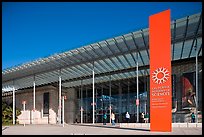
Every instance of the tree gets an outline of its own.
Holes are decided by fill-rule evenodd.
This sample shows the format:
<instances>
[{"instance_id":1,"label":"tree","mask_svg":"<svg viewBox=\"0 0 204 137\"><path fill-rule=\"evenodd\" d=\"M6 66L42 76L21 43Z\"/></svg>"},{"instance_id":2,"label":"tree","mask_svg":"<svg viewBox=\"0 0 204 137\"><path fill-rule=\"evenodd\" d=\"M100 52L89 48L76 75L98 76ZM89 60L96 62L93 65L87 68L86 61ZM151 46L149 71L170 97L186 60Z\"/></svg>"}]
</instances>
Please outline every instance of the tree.
<instances>
[{"instance_id":1,"label":"tree","mask_svg":"<svg viewBox=\"0 0 204 137\"><path fill-rule=\"evenodd\" d=\"M9 105L5 102L2 101L2 124L12 124L13 120L13 111L12 104L9 104ZM16 108L16 116L15 118L16 120L21 113L20 109Z\"/></svg>"}]
</instances>

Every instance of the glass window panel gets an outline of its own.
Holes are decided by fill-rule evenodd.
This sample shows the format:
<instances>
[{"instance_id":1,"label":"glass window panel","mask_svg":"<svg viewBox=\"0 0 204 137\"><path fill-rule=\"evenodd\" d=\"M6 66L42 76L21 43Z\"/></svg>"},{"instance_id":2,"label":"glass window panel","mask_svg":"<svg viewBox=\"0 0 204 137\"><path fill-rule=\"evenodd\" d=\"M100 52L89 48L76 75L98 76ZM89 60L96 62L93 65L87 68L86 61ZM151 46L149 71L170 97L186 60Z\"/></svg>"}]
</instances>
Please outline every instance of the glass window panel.
<instances>
[{"instance_id":1,"label":"glass window panel","mask_svg":"<svg viewBox=\"0 0 204 137\"><path fill-rule=\"evenodd\" d=\"M129 62L130 62L131 66L135 66L135 61L133 60L134 54L133 57L129 54L127 54L125 55Z\"/></svg>"},{"instance_id":2,"label":"glass window panel","mask_svg":"<svg viewBox=\"0 0 204 137\"><path fill-rule=\"evenodd\" d=\"M44 79L48 78L52 78L53 80L57 80L58 79L58 75L52 72L47 72L49 73L45 73L38 75L40 76L46 78Z\"/></svg>"},{"instance_id":3,"label":"glass window panel","mask_svg":"<svg viewBox=\"0 0 204 137\"><path fill-rule=\"evenodd\" d=\"M89 75L90 75L90 72L81 65L78 65L78 66L82 71L84 74Z\"/></svg>"},{"instance_id":4,"label":"glass window panel","mask_svg":"<svg viewBox=\"0 0 204 137\"><path fill-rule=\"evenodd\" d=\"M80 75L84 75L83 71L78 65L76 66L70 67L75 70L77 71L75 72L82 74Z\"/></svg>"},{"instance_id":5,"label":"glass window panel","mask_svg":"<svg viewBox=\"0 0 204 137\"><path fill-rule=\"evenodd\" d=\"M134 76L130 73L132 72L126 72L127 78L133 77Z\"/></svg>"},{"instance_id":6,"label":"glass window panel","mask_svg":"<svg viewBox=\"0 0 204 137\"><path fill-rule=\"evenodd\" d=\"M119 47L122 52L128 51L128 49L123 40L121 36L119 37L116 39L115 39L117 42L118 49Z\"/></svg>"},{"instance_id":7,"label":"glass window panel","mask_svg":"<svg viewBox=\"0 0 204 137\"><path fill-rule=\"evenodd\" d=\"M122 65L116 57L112 57L112 60L117 64L119 68L116 68L116 70L119 69L123 69L123 66Z\"/></svg>"},{"instance_id":8,"label":"glass window panel","mask_svg":"<svg viewBox=\"0 0 204 137\"><path fill-rule=\"evenodd\" d=\"M149 59L147 53L147 51L145 50L144 50L140 51L140 52L145 65L148 65L149 63ZM141 59L139 55L139 60L138 64L139 66L143 66L142 60Z\"/></svg>"},{"instance_id":9,"label":"glass window panel","mask_svg":"<svg viewBox=\"0 0 204 137\"><path fill-rule=\"evenodd\" d=\"M187 17L183 17L185 18L177 19L176 22L176 26L178 27L182 26L186 24L185 22L186 22Z\"/></svg>"},{"instance_id":10,"label":"glass window panel","mask_svg":"<svg viewBox=\"0 0 204 137\"><path fill-rule=\"evenodd\" d=\"M98 67L100 71L99 73L102 73L107 71L106 68L102 67L98 62L95 62L94 65L97 69Z\"/></svg>"},{"instance_id":11,"label":"glass window panel","mask_svg":"<svg viewBox=\"0 0 204 137\"><path fill-rule=\"evenodd\" d=\"M57 79L53 77L45 76L37 76L47 83L53 82L57 81Z\"/></svg>"},{"instance_id":12,"label":"glass window panel","mask_svg":"<svg viewBox=\"0 0 204 137\"><path fill-rule=\"evenodd\" d=\"M91 59L99 57L100 56L96 54L93 50L94 49L88 51L89 58L91 58Z\"/></svg>"},{"instance_id":13,"label":"glass window panel","mask_svg":"<svg viewBox=\"0 0 204 137\"><path fill-rule=\"evenodd\" d=\"M202 19L199 27L198 34L202 34Z\"/></svg>"},{"instance_id":14,"label":"glass window panel","mask_svg":"<svg viewBox=\"0 0 204 137\"><path fill-rule=\"evenodd\" d=\"M187 37L192 36L195 34L197 27L197 23L192 23L188 25L187 36L186 34Z\"/></svg>"},{"instance_id":15,"label":"glass window panel","mask_svg":"<svg viewBox=\"0 0 204 137\"><path fill-rule=\"evenodd\" d=\"M84 47L87 51L91 51L92 49L89 45Z\"/></svg>"},{"instance_id":16,"label":"glass window panel","mask_svg":"<svg viewBox=\"0 0 204 137\"><path fill-rule=\"evenodd\" d=\"M134 42L131 36L127 36L129 37L125 37L125 39L126 43L130 50L131 50L135 49L136 51L136 48L134 44Z\"/></svg>"},{"instance_id":17,"label":"glass window panel","mask_svg":"<svg viewBox=\"0 0 204 137\"><path fill-rule=\"evenodd\" d=\"M140 33L141 35L141 31L135 31L137 32L133 32L134 37L137 38L141 37Z\"/></svg>"},{"instance_id":18,"label":"glass window panel","mask_svg":"<svg viewBox=\"0 0 204 137\"><path fill-rule=\"evenodd\" d=\"M114 70L117 70L117 67L112 63L110 59L105 59L108 64L112 66L113 69L114 67Z\"/></svg>"},{"instance_id":19,"label":"glass window panel","mask_svg":"<svg viewBox=\"0 0 204 137\"><path fill-rule=\"evenodd\" d=\"M69 79L71 79L76 76L68 70L66 69L64 69L61 71L62 75L62 80Z\"/></svg>"},{"instance_id":20,"label":"glass window panel","mask_svg":"<svg viewBox=\"0 0 204 137\"><path fill-rule=\"evenodd\" d=\"M193 15L189 16L189 24L196 23L196 25L199 20L200 16L200 14L195 14L197 15Z\"/></svg>"},{"instance_id":21,"label":"glass window panel","mask_svg":"<svg viewBox=\"0 0 204 137\"><path fill-rule=\"evenodd\" d=\"M90 51L86 51L80 54L80 55L84 60L88 59L92 59L91 55L89 54L92 54L88 52Z\"/></svg>"},{"instance_id":22,"label":"glass window panel","mask_svg":"<svg viewBox=\"0 0 204 137\"><path fill-rule=\"evenodd\" d=\"M76 55L73 55L71 60L75 61L73 62L79 62L87 60L79 54Z\"/></svg>"},{"instance_id":23,"label":"glass window panel","mask_svg":"<svg viewBox=\"0 0 204 137\"><path fill-rule=\"evenodd\" d=\"M142 73L140 69L138 72L138 76L142 76Z\"/></svg>"},{"instance_id":24,"label":"glass window panel","mask_svg":"<svg viewBox=\"0 0 204 137\"><path fill-rule=\"evenodd\" d=\"M77 49L80 53L84 53L85 51L85 47L88 47L86 46L82 47L77 48Z\"/></svg>"},{"instance_id":25,"label":"glass window panel","mask_svg":"<svg viewBox=\"0 0 204 137\"><path fill-rule=\"evenodd\" d=\"M183 50L182 59L187 58L188 58L189 52L191 48L193 40L191 39L192 40L185 41Z\"/></svg>"},{"instance_id":26,"label":"glass window panel","mask_svg":"<svg viewBox=\"0 0 204 137\"><path fill-rule=\"evenodd\" d=\"M186 19L181 21L177 20L176 23L176 39L181 38L185 37L184 36L184 35L186 28Z\"/></svg>"},{"instance_id":27,"label":"glass window panel","mask_svg":"<svg viewBox=\"0 0 204 137\"><path fill-rule=\"evenodd\" d=\"M81 75L81 71L80 73L77 69L72 69L68 68L68 71L73 74L75 74L73 78L79 77Z\"/></svg>"},{"instance_id":28,"label":"glass window panel","mask_svg":"<svg viewBox=\"0 0 204 137\"><path fill-rule=\"evenodd\" d=\"M104 52L100 49L98 44L96 43L94 44L92 44L92 46L94 49L97 55L101 57L105 56Z\"/></svg>"},{"instance_id":29,"label":"glass window panel","mask_svg":"<svg viewBox=\"0 0 204 137\"><path fill-rule=\"evenodd\" d=\"M131 67L129 64L123 56L118 56L122 62L125 66L127 68Z\"/></svg>"},{"instance_id":30,"label":"glass window panel","mask_svg":"<svg viewBox=\"0 0 204 137\"><path fill-rule=\"evenodd\" d=\"M107 57L107 55L112 55L112 53L109 48L108 48L106 43L103 41L101 42L99 42L101 47L101 48Z\"/></svg>"},{"instance_id":31,"label":"glass window panel","mask_svg":"<svg viewBox=\"0 0 204 137\"><path fill-rule=\"evenodd\" d=\"M92 73L92 69L89 67L92 67L92 65L90 66L87 62L85 66L85 64L81 64L81 65L85 70L91 74ZM89 65L89 66L88 67L88 65Z\"/></svg>"},{"instance_id":32,"label":"glass window panel","mask_svg":"<svg viewBox=\"0 0 204 137\"><path fill-rule=\"evenodd\" d=\"M115 80L119 78L114 75L111 75L111 80Z\"/></svg>"},{"instance_id":33,"label":"glass window panel","mask_svg":"<svg viewBox=\"0 0 204 137\"><path fill-rule=\"evenodd\" d=\"M174 21L171 21L171 35L173 39L174 31Z\"/></svg>"},{"instance_id":34,"label":"glass window panel","mask_svg":"<svg viewBox=\"0 0 204 137\"><path fill-rule=\"evenodd\" d=\"M124 73L121 73L119 74L122 80L123 79L126 77Z\"/></svg>"},{"instance_id":35,"label":"glass window panel","mask_svg":"<svg viewBox=\"0 0 204 137\"><path fill-rule=\"evenodd\" d=\"M145 43L147 48L149 47L149 43L148 45L149 41L149 36L147 35L148 36L144 36Z\"/></svg>"},{"instance_id":36,"label":"glass window panel","mask_svg":"<svg viewBox=\"0 0 204 137\"><path fill-rule=\"evenodd\" d=\"M105 66L106 72L109 71L113 71L113 67L112 69L111 64L107 63L106 62L102 60L103 61L101 61L104 66Z\"/></svg>"},{"instance_id":37,"label":"glass window panel","mask_svg":"<svg viewBox=\"0 0 204 137\"><path fill-rule=\"evenodd\" d=\"M196 56L196 52L194 48L194 47L196 43L196 42L195 40L193 47L190 57L195 57ZM202 38L199 38L197 39L198 51L202 43Z\"/></svg>"},{"instance_id":38,"label":"glass window panel","mask_svg":"<svg viewBox=\"0 0 204 137\"><path fill-rule=\"evenodd\" d=\"M141 34L139 34L139 36L132 35L134 36L134 38L135 42L138 47L140 48L145 46L143 41L143 37L142 39Z\"/></svg>"},{"instance_id":39,"label":"glass window panel","mask_svg":"<svg viewBox=\"0 0 204 137\"><path fill-rule=\"evenodd\" d=\"M172 60L176 60L180 59L180 57L182 46L182 42L178 42L180 43L175 43L174 50L174 59Z\"/></svg>"},{"instance_id":40,"label":"glass window panel","mask_svg":"<svg viewBox=\"0 0 204 137\"><path fill-rule=\"evenodd\" d=\"M118 75L115 77L118 77L118 81L120 79L122 79L121 73L115 75Z\"/></svg>"},{"instance_id":41,"label":"glass window panel","mask_svg":"<svg viewBox=\"0 0 204 137\"><path fill-rule=\"evenodd\" d=\"M110 46L109 47L113 53L119 53L120 51L117 47L115 43L112 39L111 39L107 40L107 41Z\"/></svg>"}]
</instances>

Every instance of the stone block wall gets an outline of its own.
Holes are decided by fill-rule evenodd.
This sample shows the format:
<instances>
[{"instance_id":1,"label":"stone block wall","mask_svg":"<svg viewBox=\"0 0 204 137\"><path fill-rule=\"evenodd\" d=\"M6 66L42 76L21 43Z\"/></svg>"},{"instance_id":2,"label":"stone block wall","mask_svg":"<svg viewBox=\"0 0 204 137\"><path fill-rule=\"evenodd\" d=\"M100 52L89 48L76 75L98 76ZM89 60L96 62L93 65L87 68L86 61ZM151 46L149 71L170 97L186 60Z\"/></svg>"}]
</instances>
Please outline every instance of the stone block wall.
<instances>
[{"instance_id":1,"label":"stone block wall","mask_svg":"<svg viewBox=\"0 0 204 137\"><path fill-rule=\"evenodd\" d=\"M35 98L35 111L33 108L33 90L32 88L23 90L18 90L15 95L16 99L15 106L21 110L21 115L18 116L18 120L19 124L56 124L57 122L58 111L59 99L59 89L58 87L50 86L45 86L41 87L36 87ZM67 96L67 100L65 100L65 123L73 123L75 119L76 109L77 93L76 95L75 89L71 88L73 89L62 89L62 94ZM45 92L49 92L49 115L47 115L43 114L43 95ZM10 96L4 97L2 99L10 104L11 104L13 100L12 93ZM22 101L26 101L25 111L23 111L23 106Z\"/></svg>"}]
</instances>

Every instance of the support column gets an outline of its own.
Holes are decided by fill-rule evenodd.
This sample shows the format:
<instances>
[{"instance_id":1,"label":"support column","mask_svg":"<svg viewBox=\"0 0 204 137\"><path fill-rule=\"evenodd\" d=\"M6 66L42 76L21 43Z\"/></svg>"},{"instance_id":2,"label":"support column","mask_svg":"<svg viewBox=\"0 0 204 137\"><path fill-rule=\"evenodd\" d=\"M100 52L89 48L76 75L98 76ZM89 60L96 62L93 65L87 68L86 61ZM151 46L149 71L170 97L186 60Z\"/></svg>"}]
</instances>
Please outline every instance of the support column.
<instances>
[{"instance_id":1,"label":"support column","mask_svg":"<svg viewBox=\"0 0 204 137\"><path fill-rule=\"evenodd\" d=\"M138 52L137 54L137 64L136 62L137 66L136 64L137 68L136 66L137 70L137 82L136 80L137 84L137 101L139 102L139 87L138 74ZM137 123L139 123L139 103L137 105Z\"/></svg>"},{"instance_id":2,"label":"support column","mask_svg":"<svg viewBox=\"0 0 204 137\"><path fill-rule=\"evenodd\" d=\"M119 88L118 86L119 90L118 93L119 91L119 108L118 106L119 110L119 116L118 123L121 123L122 121L122 113L121 115L122 111L122 91L121 82L119 82Z\"/></svg>"},{"instance_id":3,"label":"support column","mask_svg":"<svg viewBox=\"0 0 204 137\"><path fill-rule=\"evenodd\" d=\"M146 87L146 74L145 76L146 72L145 70L144 73L144 78L143 76L144 80L144 92L147 92ZM145 114L145 116L147 112L146 111L146 104L147 98L145 98L144 103Z\"/></svg>"},{"instance_id":4,"label":"support column","mask_svg":"<svg viewBox=\"0 0 204 137\"><path fill-rule=\"evenodd\" d=\"M98 89L96 87L95 94L95 105L96 103L95 108L96 114L95 112L96 117L95 118L95 122L98 123L98 119L97 110L97 99L98 93Z\"/></svg>"},{"instance_id":5,"label":"support column","mask_svg":"<svg viewBox=\"0 0 204 137\"><path fill-rule=\"evenodd\" d=\"M130 102L129 89L129 79L128 82L128 93L127 106L127 112L131 113L130 112Z\"/></svg>"},{"instance_id":6,"label":"support column","mask_svg":"<svg viewBox=\"0 0 204 137\"><path fill-rule=\"evenodd\" d=\"M32 118L31 117L32 120L32 124L36 123L35 122L34 118L35 116L35 75L34 75L33 88L33 110L31 111L32 115L31 114Z\"/></svg>"},{"instance_id":7,"label":"support column","mask_svg":"<svg viewBox=\"0 0 204 137\"><path fill-rule=\"evenodd\" d=\"M103 119L104 114L104 110L103 101L103 86L102 84L101 95L101 99L102 105L101 103L102 107L102 123L104 123L104 117Z\"/></svg>"},{"instance_id":8,"label":"support column","mask_svg":"<svg viewBox=\"0 0 204 137\"><path fill-rule=\"evenodd\" d=\"M80 107L81 115L81 125L83 122L83 88L82 83L83 81L81 79L81 109Z\"/></svg>"},{"instance_id":9,"label":"support column","mask_svg":"<svg viewBox=\"0 0 204 137\"><path fill-rule=\"evenodd\" d=\"M150 117L150 87L149 80L150 82L149 77L148 75L147 78L147 88L146 86L147 92L147 106L146 110ZM150 122L150 118L149 116L149 120Z\"/></svg>"},{"instance_id":10,"label":"support column","mask_svg":"<svg viewBox=\"0 0 204 137\"><path fill-rule=\"evenodd\" d=\"M15 124L15 88L14 88L14 84L13 84L13 125ZM13 82L14 83L14 82Z\"/></svg>"},{"instance_id":11,"label":"support column","mask_svg":"<svg viewBox=\"0 0 204 137\"><path fill-rule=\"evenodd\" d=\"M112 109L111 102L111 76L110 74L109 83L109 97L110 97L109 102L109 106L110 112L109 110L110 114L110 124L111 122L111 113Z\"/></svg>"},{"instance_id":12,"label":"support column","mask_svg":"<svg viewBox=\"0 0 204 137\"><path fill-rule=\"evenodd\" d=\"M92 100L93 104L92 103L93 107L93 125L95 122L95 108L94 107L95 103L94 99L95 101L95 96L94 92L95 88L94 85L95 87L94 83L95 85L94 81L95 83L94 79L95 81L94 76L95 76L94 71L94 61L93 63L93 102Z\"/></svg>"},{"instance_id":13,"label":"support column","mask_svg":"<svg viewBox=\"0 0 204 137\"><path fill-rule=\"evenodd\" d=\"M64 110L65 112L64 105L64 99L65 99L63 95L62 98L62 111L63 109L62 118L63 122L62 120L63 124L63 128L64 126Z\"/></svg>"},{"instance_id":14,"label":"support column","mask_svg":"<svg viewBox=\"0 0 204 137\"><path fill-rule=\"evenodd\" d=\"M196 39L195 51L196 53L196 123L198 123L198 57L197 44L197 37Z\"/></svg>"},{"instance_id":15,"label":"support column","mask_svg":"<svg viewBox=\"0 0 204 137\"><path fill-rule=\"evenodd\" d=\"M58 116L59 120L59 124L61 124L61 107L62 109L61 104L61 68L59 71L59 112Z\"/></svg>"},{"instance_id":16,"label":"support column","mask_svg":"<svg viewBox=\"0 0 204 137\"><path fill-rule=\"evenodd\" d=\"M33 88L33 111L35 111L35 75L34 75Z\"/></svg>"},{"instance_id":17,"label":"support column","mask_svg":"<svg viewBox=\"0 0 204 137\"><path fill-rule=\"evenodd\" d=\"M24 100L23 102L23 112L25 115L25 104L26 104ZM25 125L25 117L23 121L24 121L24 127Z\"/></svg>"}]
</instances>

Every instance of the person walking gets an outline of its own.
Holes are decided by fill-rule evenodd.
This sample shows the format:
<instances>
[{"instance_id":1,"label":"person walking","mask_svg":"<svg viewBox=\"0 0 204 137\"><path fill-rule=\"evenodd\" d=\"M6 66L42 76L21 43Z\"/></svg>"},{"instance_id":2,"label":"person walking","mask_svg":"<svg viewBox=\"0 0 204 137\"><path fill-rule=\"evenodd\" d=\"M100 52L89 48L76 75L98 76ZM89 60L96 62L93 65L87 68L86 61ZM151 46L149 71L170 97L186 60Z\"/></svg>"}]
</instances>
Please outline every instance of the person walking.
<instances>
[{"instance_id":1,"label":"person walking","mask_svg":"<svg viewBox=\"0 0 204 137\"><path fill-rule=\"evenodd\" d=\"M113 111L111 115L112 124L114 127L115 123L115 115Z\"/></svg>"},{"instance_id":2,"label":"person walking","mask_svg":"<svg viewBox=\"0 0 204 137\"><path fill-rule=\"evenodd\" d=\"M126 122L129 123L130 117L129 113L127 111L126 113Z\"/></svg>"},{"instance_id":3,"label":"person walking","mask_svg":"<svg viewBox=\"0 0 204 137\"><path fill-rule=\"evenodd\" d=\"M106 125L107 116L105 112L104 114L103 119L103 125Z\"/></svg>"},{"instance_id":4,"label":"person walking","mask_svg":"<svg viewBox=\"0 0 204 137\"><path fill-rule=\"evenodd\" d=\"M195 123L195 116L194 112L192 112L191 117L191 122L194 123Z\"/></svg>"},{"instance_id":5,"label":"person walking","mask_svg":"<svg viewBox=\"0 0 204 137\"><path fill-rule=\"evenodd\" d=\"M141 117L141 123L144 123L144 112L142 112Z\"/></svg>"},{"instance_id":6,"label":"person walking","mask_svg":"<svg viewBox=\"0 0 204 137\"><path fill-rule=\"evenodd\" d=\"M149 122L149 114L147 112L144 117L145 119L144 118L146 124L147 123Z\"/></svg>"}]
</instances>

